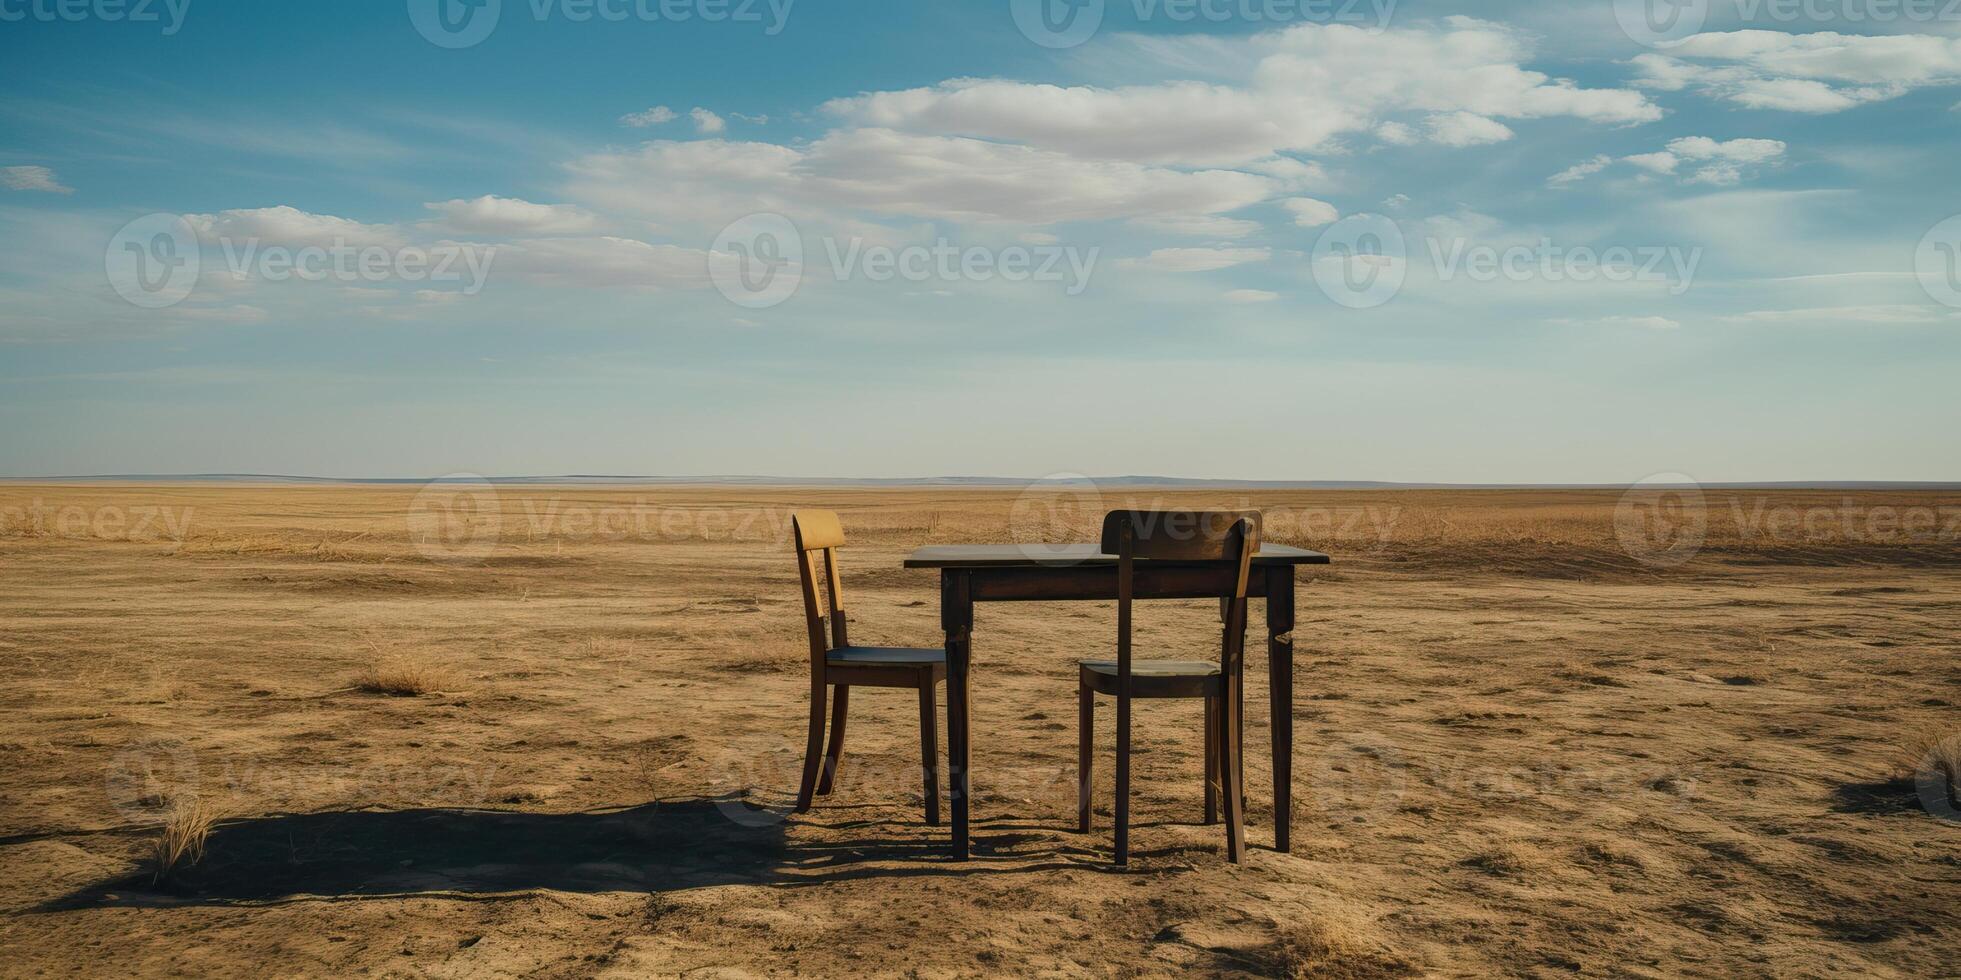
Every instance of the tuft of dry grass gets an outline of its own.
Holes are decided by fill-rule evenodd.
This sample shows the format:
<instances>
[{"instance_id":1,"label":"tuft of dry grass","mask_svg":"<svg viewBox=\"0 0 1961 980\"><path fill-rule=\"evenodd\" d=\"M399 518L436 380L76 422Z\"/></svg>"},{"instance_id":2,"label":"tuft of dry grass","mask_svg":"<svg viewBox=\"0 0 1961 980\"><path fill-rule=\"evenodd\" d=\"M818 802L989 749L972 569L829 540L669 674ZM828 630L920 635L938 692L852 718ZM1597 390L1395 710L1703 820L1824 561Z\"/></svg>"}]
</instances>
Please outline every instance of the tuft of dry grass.
<instances>
[{"instance_id":1,"label":"tuft of dry grass","mask_svg":"<svg viewBox=\"0 0 1961 980\"><path fill-rule=\"evenodd\" d=\"M455 691L459 686L457 675L446 667L402 656L382 656L370 663L355 677L354 686L361 691L399 697L414 697Z\"/></svg>"},{"instance_id":2,"label":"tuft of dry grass","mask_svg":"<svg viewBox=\"0 0 1961 980\"><path fill-rule=\"evenodd\" d=\"M1908 745L1904 768L1908 778L1923 786L1930 780L1937 785L1945 785L1949 806L1961 808L1961 732L1949 733L1929 732Z\"/></svg>"},{"instance_id":3,"label":"tuft of dry grass","mask_svg":"<svg viewBox=\"0 0 1961 980\"><path fill-rule=\"evenodd\" d=\"M154 881L165 881L181 871L197 864L203 859L208 838L222 817L217 810L199 801L178 803L167 815L156 840L152 842L150 861Z\"/></svg>"},{"instance_id":4,"label":"tuft of dry grass","mask_svg":"<svg viewBox=\"0 0 1961 980\"><path fill-rule=\"evenodd\" d=\"M1372 980L1413 975L1418 972L1409 961L1374 941L1356 928L1338 922L1321 920L1305 922L1286 929L1275 942L1261 951L1263 972L1293 980L1309 978L1335 978L1339 980Z\"/></svg>"}]
</instances>

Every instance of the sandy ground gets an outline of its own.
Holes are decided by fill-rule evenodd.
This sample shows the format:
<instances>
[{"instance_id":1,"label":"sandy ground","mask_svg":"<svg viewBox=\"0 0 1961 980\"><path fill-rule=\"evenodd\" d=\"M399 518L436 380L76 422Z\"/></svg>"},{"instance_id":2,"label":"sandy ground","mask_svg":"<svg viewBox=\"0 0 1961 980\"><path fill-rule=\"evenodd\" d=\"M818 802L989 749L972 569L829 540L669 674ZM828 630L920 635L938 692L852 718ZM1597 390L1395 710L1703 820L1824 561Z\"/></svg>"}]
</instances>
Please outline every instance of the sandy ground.
<instances>
[{"instance_id":1,"label":"sandy ground","mask_svg":"<svg viewBox=\"0 0 1961 980\"><path fill-rule=\"evenodd\" d=\"M1929 737L1961 731L1961 586L1952 494L1719 494L1642 540L1614 493L1474 492L1027 495L979 490L515 489L416 496L419 487L0 486L0 975L1056 975L1206 972L1278 975L1952 975L1961 932L1961 827L1909 779ZM860 691L838 791L808 815L785 816L800 754L808 671L786 516L797 505L838 508L853 539L844 565L858 642L938 645L936 578L899 567L918 544L1085 539L1101 508L1136 504L1253 505L1268 510L1269 537L1331 552L1335 566L1302 575L1296 692L1298 759L1293 854L1273 853L1264 713L1249 712L1250 857L1229 867L1220 828L1199 825L1199 713L1186 702L1143 706L1132 866L1110 867L1107 815L1093 835L1073 833L1074 658L1109 652L1115 616L1108 605L982 606L976 631L976 859L955 865L918 809L915 703L905 691ZM163 816L195 803L224 813L200 863L158 879L147 857ZM1204 655L1216 621L1202 602L1148 609L1139 628L1154 648ZM354 680L377 661L424 671L438 690L409 698L363 692ZM1250 705L1265 703L1263 647L1252 645Z\"/></svg>"}]
</instances>

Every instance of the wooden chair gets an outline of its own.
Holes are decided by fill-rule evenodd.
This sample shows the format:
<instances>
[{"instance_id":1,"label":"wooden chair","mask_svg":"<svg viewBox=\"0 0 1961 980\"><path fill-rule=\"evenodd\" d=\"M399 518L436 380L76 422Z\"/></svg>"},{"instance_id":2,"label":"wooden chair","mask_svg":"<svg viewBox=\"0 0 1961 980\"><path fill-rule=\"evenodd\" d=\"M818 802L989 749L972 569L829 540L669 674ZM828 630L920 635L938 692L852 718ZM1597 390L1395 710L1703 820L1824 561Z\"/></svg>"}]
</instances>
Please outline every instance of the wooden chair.
<instances>
[{"instance_id":1,"label":"wooden chair","mask_svg":"<svg viewBox=\"0 0 1961 980\"><path fill-rule=\"evenodd\" d=\"M1237 512L1117 511L1107 515L1102 529L1101 550L1118 556L1117 659L1079 662L1079 831L1090 831L1095 699L1098 694L1115 697L1117 709L1116 743L1115 861L1127 864L1128 850L1132 699L1204 699L1205 738L1205 824L1217 822L1219 802L1223 801L1228 861L1238 863L1244 842L1240 723L1240 691L1250 563L1259 546L1257 515ZM1131 631L1135 563L1139 560L1211 564L1237 570L1229 590L1220 592L1223 627L1219 662L1132 659Z\"/></svg>"},{"instance_id":2,"label":"wooden chair","mask_svg":"<svg viewBox=\"0 0 1961 980\"><path fill-rule=\"evenodd\" d=\"M793 530L810 643L811 665L811 698L806 756L796 809L800 813L809 810L814 795L829 795L843 751L850 690L854 687L906 688L918 691L927 824L938 826L940 807L937 772L936 686L946 676L945 650L854 646L849 643L836 552L846 542L838 516L831 511L803 511L793 514ZM825 745L826 697L830 687L835 687L828 749ZM816 553L822 552L827 600L820 604Z\"/></svg>"}]
</instances>

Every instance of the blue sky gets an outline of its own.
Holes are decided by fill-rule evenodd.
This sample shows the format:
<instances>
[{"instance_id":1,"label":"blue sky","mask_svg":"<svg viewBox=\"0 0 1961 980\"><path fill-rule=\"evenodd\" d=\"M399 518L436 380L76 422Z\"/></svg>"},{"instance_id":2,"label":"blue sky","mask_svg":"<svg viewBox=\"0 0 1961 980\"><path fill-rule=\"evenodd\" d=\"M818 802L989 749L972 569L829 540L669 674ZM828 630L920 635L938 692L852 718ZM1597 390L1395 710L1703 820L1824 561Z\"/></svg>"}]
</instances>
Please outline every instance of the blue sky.
<instances>
[{"instance_id":1,"label":"blue sky","mask_svg":"<svg viewBox=\"0 0 1961 980\"><path fill-rule=\"evenodd\" d=\"M1685 0L1701 31L1675 38L1624 28L1616 2L1351 5L1337 2L1086 0L1083 39L1020 29L1012 3L603 0L587 19L578 0L502 0L488 34L462 48L431 43L412 16L432 0L337 5L157 0L133 23L112 3L0 2L0 475L220 472L413 477L446 474L1111 475L1490 482L1625 482L1664 472L1705 480L1955 479L1961 220L1954 164L1961 105L1961 11L1878 0ZM183 291L122 296L162 227L198 259ZM309 250L378 256L379 265L296 278L276 261ZM452 257L442 273L403 258ZM880 275L880 254L912 271Z\"/></svg>"}]
</instances>

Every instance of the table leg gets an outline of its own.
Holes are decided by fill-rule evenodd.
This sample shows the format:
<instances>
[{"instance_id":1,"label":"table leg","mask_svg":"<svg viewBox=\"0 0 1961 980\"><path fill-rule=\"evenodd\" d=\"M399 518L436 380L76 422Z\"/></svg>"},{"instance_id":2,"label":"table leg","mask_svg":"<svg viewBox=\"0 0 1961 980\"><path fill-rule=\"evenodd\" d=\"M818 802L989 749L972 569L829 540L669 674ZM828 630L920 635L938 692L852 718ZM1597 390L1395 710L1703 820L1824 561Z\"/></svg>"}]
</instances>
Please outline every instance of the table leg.
<instances>
[{"instance_id":1,"label":"table leg","mask_svg":"<svg viewBox=\"0 0 1961 980\"><path fill-rule=\"evenodd\" d=\"M1279 566L1267 569L1266 607L1269 636L1268 647L1270 704L1274 786L1275 848L1282 853L1290 851L1291 798L1291 773L1293 750L1293 632L1295 625L1295 594L1294 567Z\"/></svg>"},{"instance_id":2,"label":"table leg","mask_svg":"<svg viewBox=\"0 0 1961 980\"><path fill-rule=\"evenodd\" d=\"M948 696L948 742L949 796L952 818L952 849L955 860L966 860L969 855L969 823L971 742L970 733L970 651L973 616L970 577L962 571L945 568L942 572L942 617L946 638Z\"/></svg>"}]
</instances>

